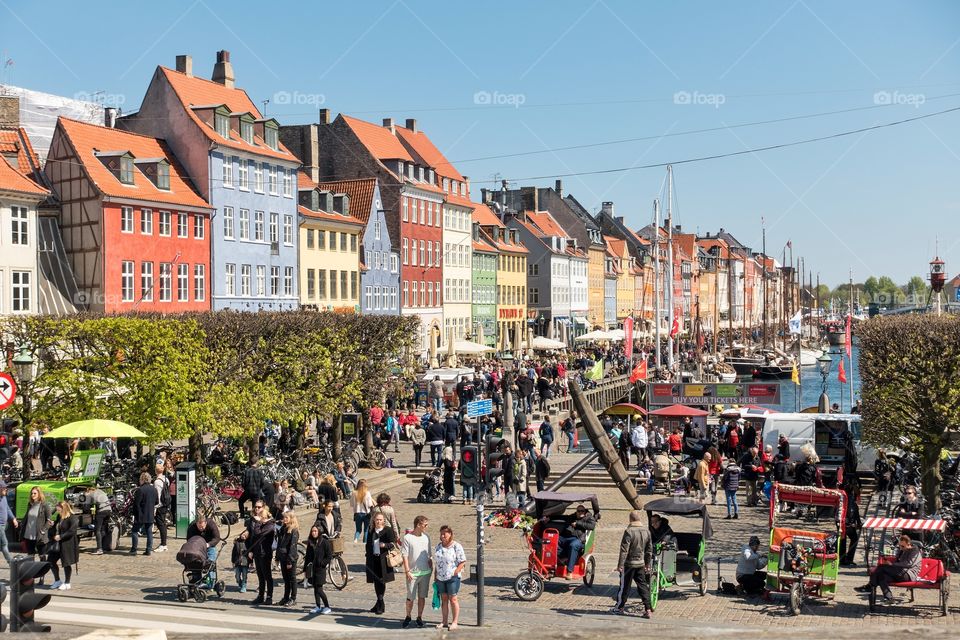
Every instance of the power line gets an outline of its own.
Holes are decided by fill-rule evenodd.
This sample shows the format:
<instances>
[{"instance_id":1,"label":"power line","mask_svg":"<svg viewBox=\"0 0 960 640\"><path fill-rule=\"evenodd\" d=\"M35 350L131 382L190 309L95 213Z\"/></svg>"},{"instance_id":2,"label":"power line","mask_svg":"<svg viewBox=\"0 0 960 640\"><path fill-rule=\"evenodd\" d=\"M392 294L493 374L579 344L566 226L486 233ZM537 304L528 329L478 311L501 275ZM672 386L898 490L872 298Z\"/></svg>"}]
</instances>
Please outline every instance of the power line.
<instances>
[{"instance_id":1,"label":"power line","mask_svg":"<svg viewBox=\"0 0 960 640\"><path fill-rule=\"evenodd\" d=\"M839 138L880 129L893 127L953 112L960 111L960 107L953 108L900 120L827 135L790 142L775 144L732 152L697 157L650 164L599 170L527 177L508 178L509 181L529 181L590 175L599 175L654 168L662 168L668 165L675 165L686 164L750 154L802 145Z\"/></svg>"},{"instance_id":2,"label":"power line","mask_svg":"<svg viewBox=\"0 0 960 640\"><path fill-rule=\"evenodd\" d=\"M504 154L451 161L447 164L460 163L458 164L496 159L501 159L591 148L652 140L728 130L828 116L901 105L892 103L863 106L839 110L742 123L725 126L721 126L675 132L664 134L622 139L545 149ZM960 92L927 98L929 101L960 96Z\"/></svg>"}]
</instances>

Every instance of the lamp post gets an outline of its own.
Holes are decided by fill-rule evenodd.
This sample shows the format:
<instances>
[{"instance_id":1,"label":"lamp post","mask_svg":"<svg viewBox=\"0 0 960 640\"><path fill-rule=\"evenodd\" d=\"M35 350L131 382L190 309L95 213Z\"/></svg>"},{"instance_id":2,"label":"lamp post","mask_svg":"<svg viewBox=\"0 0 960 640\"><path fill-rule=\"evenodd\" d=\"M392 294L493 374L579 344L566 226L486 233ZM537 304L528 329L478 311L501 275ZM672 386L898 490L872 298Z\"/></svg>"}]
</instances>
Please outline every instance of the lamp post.
<instances>
[{"instance_id":1,"label":"lamp post","mask_svg":"<svg viewBox=\"0 0 960 640\"><path fill-rule=\"evenodd\" d=\"M28 425L30 421L30 414L31 406L29 390L30 384L33 380L34 376L33 366L34 362L29 350L24 346L12 361L15 369L21 402L21 425L24 430L24 433L28 433Z\"/></svg>"},{"instance_id":2,"label":"lamp post","mask_svg":"<svg viewBox=\"0 0 960 640\"><path fill-rule=\"evenodd\" d=\"M829 402L829 398L826 392L827 384L827 380L832 364L832 358L827 352L823 352L817 359L817 364L822 380L822 391L819 399L818 408L820 413L828 413L830 407Z\"/></svg>"}]
</instances>

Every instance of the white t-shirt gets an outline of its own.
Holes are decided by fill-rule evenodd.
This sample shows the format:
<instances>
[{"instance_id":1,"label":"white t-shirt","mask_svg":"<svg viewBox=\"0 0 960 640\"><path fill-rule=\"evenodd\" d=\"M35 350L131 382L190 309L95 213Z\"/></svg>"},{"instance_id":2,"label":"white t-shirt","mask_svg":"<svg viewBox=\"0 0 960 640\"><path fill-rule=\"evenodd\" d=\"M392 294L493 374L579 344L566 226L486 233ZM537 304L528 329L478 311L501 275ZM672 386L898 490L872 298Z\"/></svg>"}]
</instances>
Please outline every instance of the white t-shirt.
<instances>
[{"instance_id":1,"label":"white t-shirt","mask_svg":"<svg viewBox=\"0 0 960 640\"><path fill-rule=\"evenodd\" d=\"M436 580L443 581L449 580L458 575L456 572L457 567L466 560L465 552L462 546L459 542L454 541L449 547L444 547L442 543L437 545L434 551L434 564L436 568Z\"/></svg>"},{"instance_id":2,"label":"white t-shirt","mask_svg":"<svg viewBox=\"0 0 960 640\"><path fill-rule=\"evenodd\" d=\"M412 533L408 533L403 536L402 547L409 567L414 576L431 574L430 561L430 539L425 533L418 536Z\"/></svg>"}]
</instances>

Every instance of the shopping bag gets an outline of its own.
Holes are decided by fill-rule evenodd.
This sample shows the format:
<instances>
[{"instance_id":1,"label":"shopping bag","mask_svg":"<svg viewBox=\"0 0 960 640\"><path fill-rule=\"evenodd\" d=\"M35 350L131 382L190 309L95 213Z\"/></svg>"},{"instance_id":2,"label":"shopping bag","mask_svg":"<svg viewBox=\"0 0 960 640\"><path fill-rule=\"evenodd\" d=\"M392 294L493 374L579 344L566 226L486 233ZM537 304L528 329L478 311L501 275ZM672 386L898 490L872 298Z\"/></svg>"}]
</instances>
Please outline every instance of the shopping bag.
<instances>
[{"instance_id":1,"label":"shopping bag","mask_svg":"<svg viewBox=\"0 0 960 640\"><path fill-rule=\"evenodd\" d=\"M433 591L432 606L433 610L439 610L441 607L441 597L439 591L438 583L434 580L433 587Z\"/></svg>"}]
</instances>

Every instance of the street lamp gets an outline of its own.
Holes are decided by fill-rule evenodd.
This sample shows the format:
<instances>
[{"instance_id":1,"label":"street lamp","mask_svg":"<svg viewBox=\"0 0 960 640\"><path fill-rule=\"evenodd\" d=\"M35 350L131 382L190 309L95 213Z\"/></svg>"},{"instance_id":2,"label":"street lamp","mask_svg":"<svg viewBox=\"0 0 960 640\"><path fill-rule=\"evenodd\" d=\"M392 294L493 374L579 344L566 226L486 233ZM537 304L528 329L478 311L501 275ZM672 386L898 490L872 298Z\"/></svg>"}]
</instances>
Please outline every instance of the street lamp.
<instances>
[{"instance_id":1,"label":"street lamp","mask_svg":"<svg viewBox=\"0 0 960 640\"><path fill-rule=\"evenodd\" d=\"M29 384L33 379L33 369L34 361L30 353L26 347L22 347L18 355L12 360L17 374L18 382L22 385Z\"/></svg>"},{"instance_id":2,"label":"street lamp","mask_svg":"<svg viewBox=\"0 0 960 640\"><path fill-rule=\"evenodd\" d=\"M829 398L826 392L827 384L827 380L832 364L832 358L825 350L817 360L817 364L822 380L822 390L819 402L819 412L824 413L829 412Z\"/></svg>"}]
</instances>

